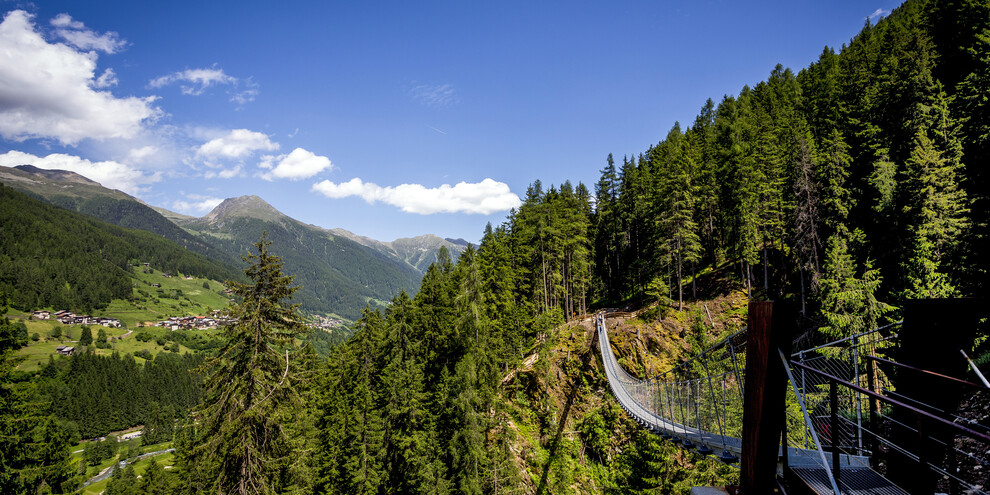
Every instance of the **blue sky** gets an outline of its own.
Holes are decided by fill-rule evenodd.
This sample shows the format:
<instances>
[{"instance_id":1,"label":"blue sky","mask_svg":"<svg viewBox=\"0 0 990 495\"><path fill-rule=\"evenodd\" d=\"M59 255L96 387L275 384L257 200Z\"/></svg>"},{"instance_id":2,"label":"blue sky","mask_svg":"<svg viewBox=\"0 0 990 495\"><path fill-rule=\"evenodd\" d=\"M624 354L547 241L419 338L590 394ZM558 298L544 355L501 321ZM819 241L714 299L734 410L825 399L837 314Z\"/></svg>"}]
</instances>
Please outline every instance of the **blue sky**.
<instances>
[{"instance_id":1,"label":"blue sky","mask_svg":"<svg viewBox=\"0 0 990 495\"><path fill-rule=\"evenodd\" d=\"M689 126L707 97L715 100L765 79L778 62L797 71L815 61L826 45L838 48L857 33L869 16L876 20L900 3L891 1L669 2L136 2L0 1L0 165L28 164L73 170L152 204L199 217L225 198L255 193L295 219L328 228L342 228L385 241L427 233L478 241L486 222L501 223L534 179L555 185L567 179L593 186L608 154L636 155L661 139L677 120Z\"/></svg>"}]
</instances>

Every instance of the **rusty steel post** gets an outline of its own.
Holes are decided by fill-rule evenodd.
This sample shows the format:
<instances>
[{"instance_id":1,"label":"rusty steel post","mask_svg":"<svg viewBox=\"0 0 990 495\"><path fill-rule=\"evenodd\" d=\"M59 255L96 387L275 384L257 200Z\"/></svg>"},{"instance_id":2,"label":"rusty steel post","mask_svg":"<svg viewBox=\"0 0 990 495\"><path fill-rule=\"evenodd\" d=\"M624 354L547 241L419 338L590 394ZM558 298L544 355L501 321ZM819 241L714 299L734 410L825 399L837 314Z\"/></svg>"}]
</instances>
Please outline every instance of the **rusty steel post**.
<instances>
[{"instance_id":1,"label":"rusty steel post","mask_svg":"<svg viewBox=\"0 0 990 495\"><path fill-rule=\"evenodd\" d=\"M782 426L785 420L785 398L787 383L787 375L778 353L778 349L789 355L792 329L796 323L796 306L789 302L749 302L746 373L745 378L741 470L740 483L743 493L750 495L772 493L776 483L775 478Z\"/></svg>"}]
</instances>

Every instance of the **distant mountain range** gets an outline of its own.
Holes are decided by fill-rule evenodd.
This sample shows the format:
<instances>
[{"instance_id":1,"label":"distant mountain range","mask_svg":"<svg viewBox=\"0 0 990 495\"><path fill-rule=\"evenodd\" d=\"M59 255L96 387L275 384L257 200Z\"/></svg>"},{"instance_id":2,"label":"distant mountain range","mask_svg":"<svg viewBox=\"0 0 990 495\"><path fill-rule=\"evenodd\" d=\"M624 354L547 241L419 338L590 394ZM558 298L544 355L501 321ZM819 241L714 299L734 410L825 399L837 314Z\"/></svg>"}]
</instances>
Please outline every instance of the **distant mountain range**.
<instances>
[{"instance_id":1,"label":"distant mountain range","mask_svg":"<svg viewBox=\"0 0 990 495\"><path fill-rule=\"evenodd\" d=\"M272 252L282 257L286 273L296 276L295 282L303 287L294 298L306 310L318 313L332 313L351 319L358 317L365 305L383 305L401 290L416 291L424 271L436 258L440 247L446 247L455 258L468 244L462 239L444 239L432 234L384 242L357 235L342 229L330 230L291 219L256 195L227 199L206 215L198 218L147 205L141 201L120 191L110 189L73 172L41 169L28 165L16 167L0 167L0 182L57 206L93 216L108 223L150 231L225 266L238 270L244 265L240 259L266 231L272 242Z\"/></svg>"}]
</instances>

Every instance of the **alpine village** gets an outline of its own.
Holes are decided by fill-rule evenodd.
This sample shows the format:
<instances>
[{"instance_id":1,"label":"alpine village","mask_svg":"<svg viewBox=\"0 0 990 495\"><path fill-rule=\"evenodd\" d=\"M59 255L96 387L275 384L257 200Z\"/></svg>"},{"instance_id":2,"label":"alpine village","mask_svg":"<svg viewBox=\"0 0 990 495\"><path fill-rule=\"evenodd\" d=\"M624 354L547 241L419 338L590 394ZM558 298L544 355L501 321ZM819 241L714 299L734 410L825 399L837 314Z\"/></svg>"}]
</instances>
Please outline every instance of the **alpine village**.
<instances>
[{"instance_id":1,"label":"alpine village","mask_svg":"<svg viewBox=\"0 0 990 495\"><path fill-rule=\"evenodd\" d=\"M0 171L0 494L539 494L990 493L990 309L985 300L990 274L990 3L984 0L908 0L836 48L828 47L798 70L781 66L733 94L697 102L694 121L664 123L668 131L647 148L598 157L597 183L585 184L558 177L532 182L501 224L478 225L480 243L429 235L382 243L341 229L330 230L295 220L256 195L227 198L201 218L174 213L71 171L24 162Z\"/></svg>"}]
</instances>

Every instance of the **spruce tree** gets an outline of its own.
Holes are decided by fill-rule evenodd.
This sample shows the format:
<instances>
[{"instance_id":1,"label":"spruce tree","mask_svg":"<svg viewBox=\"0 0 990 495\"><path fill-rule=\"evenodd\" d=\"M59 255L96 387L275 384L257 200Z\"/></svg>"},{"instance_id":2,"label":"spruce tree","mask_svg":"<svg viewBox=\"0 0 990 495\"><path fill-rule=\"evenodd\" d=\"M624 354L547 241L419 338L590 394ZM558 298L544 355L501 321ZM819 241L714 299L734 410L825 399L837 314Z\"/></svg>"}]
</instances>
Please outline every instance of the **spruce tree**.
<instances>
[{"instance_id":1,"label":"spruce tree","mask_svg":"<svg viewBox=\"0 0 990 495\"><path fill-rule=\"evenodd\" d=\"M205 383L206 393L201 406L200 443L192 450L193 461L204 467L206 479L212 481L212 491L220 493L278 493L289 483L285 475L294 455L292 438L284 425L295 420L294 415L301 409L296 388L299 376L298 364L291 359L295 339L305 331L295 305L286 302L298 288L291 285L293 277L283 275L281 259L269 252L270 242L263 233L261 240L254 245L258 253L243 258L250 264L245 272L251 284L229 282L230 287L241 301L229 309L237 323L224 328L225 344L208 364L210 371Z\"/></svg>"},{"instance_id":2,"label":"spruce tree","mask_svg":"<svg viewBox=\"0 0 990 495\"><path fill-rule=\"evenodd\" d=\"M837 339L861 333L876 327L882 317L895 308L876 299L876 293L882 281L878 269L873 268L871 261L864 263L861 276L848 247L848 234L841 230L830 238L827 246L822 277L820 281L821 314L825 323L819 330L831 338Z\"/></svg>"}]
</instances>

